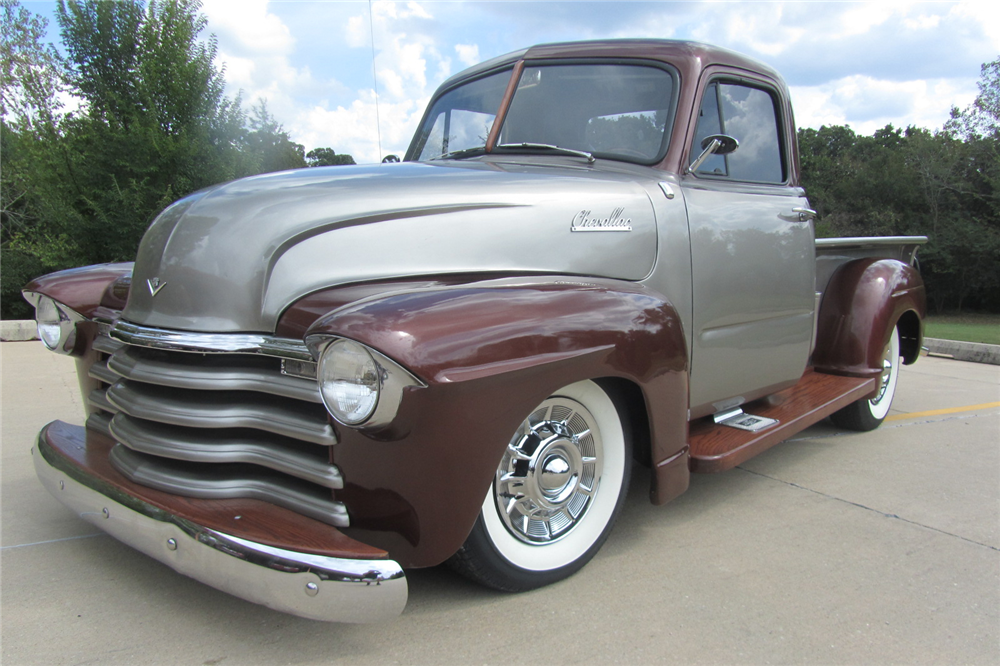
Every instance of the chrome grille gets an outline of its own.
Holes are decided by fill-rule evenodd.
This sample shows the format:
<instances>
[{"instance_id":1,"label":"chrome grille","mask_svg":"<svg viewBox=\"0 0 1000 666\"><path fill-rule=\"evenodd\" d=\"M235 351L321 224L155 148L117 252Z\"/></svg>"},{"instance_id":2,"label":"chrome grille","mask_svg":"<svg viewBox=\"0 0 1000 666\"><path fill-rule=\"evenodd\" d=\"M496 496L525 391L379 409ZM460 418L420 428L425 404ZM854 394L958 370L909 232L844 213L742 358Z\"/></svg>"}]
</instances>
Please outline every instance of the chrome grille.
<instances>
[{"instance_id":1,"label":"chrome grille","mask_svg":"<svg viewBox=\"0 0 1000 666\"><path fill-rule=\"evenodd\" d=\"M332 491L344 487L339 469L330 463L330 447L338 441L321 401L316 381L282 374L283 357L303 363L308 353L303 344L281 339L260 353L246 343L248 336L232 336L240 340L234 351L196 349L186 345L184 333L163 333L127 324L122 329L103 327L93 346L100 354L88 374L100 384L87 398L95 411L87 421L88 427L108 435L117 442L110 459L117 470L136 483L184 496L206 498L257 498L340 527L349 525L345 506L334 500ZM217 346L226 336L210 336ZM194 333L191 337L201 343L206 336ZM133 344L114 339L119 335Z\"/></svg>"}]
</instances>

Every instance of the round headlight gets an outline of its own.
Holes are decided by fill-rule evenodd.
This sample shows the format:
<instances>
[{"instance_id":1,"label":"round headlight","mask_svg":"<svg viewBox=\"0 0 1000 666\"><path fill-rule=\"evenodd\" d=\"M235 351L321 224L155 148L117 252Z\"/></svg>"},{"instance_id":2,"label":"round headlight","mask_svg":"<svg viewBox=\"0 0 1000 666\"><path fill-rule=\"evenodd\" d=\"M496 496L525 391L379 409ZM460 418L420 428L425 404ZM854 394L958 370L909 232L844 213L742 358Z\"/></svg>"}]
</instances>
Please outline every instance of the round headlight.
<instances>
[{"instance_id":1,"label":"round headlight","mask_svg":"<svg viewBox=\"0 0 1000 666\"><path fill-rule=\"evenodd\" d=\"M75 329L68 317L58 306L54 300L46 296L40 296L36 306L36 318L38 335L47 348L54 351L63 351L68 347L69 337Z\"/></svg>"},{"instance_id":2,"label":"round headlight","mask_svg":"<svg viewBox=\"0 0 1000 666\"><path fill-rule=\"evenodd\" d=\"M323 401L330 413L339 421L347 425L358 425L367 420L373 413L378 403L381 384L379 369L371 355L364 346L350 340L338 339L328 345L320 357L318 369L318 379Z\"/></svg>"}]
</instances>

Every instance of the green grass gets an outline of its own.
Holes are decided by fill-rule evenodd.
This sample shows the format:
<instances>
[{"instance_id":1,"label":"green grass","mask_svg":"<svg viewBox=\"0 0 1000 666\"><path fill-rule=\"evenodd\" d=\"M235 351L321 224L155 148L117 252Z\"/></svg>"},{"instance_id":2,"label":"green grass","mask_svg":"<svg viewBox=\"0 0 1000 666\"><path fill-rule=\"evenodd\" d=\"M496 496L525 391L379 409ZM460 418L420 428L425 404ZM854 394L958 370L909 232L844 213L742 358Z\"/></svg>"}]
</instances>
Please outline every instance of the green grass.
<instances>
[{"instance_id":1,"label":"green grass","mask_svg":"<svg viewBox=\"0 0 1000 666\"><path fill-rule=\"evenodd\" d=\"M1000 344L1000 315L990 314L968 314L964 315L950 315L928 316L925 323L925 337L971 342L993 344Z\"/></svg>"}]
</instances>

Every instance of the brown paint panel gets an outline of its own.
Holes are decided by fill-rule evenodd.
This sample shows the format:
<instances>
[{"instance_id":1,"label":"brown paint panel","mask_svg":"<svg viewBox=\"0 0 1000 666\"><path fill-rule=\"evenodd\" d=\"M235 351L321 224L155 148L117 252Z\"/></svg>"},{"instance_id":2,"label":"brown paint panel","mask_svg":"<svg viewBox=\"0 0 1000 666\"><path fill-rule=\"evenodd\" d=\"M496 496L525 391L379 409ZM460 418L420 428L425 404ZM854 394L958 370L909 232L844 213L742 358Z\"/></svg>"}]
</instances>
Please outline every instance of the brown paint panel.
<instances>
[{"instance_id":1,"label":"brown paint panel","mask_svg":"<svg viewBox=\"0 0 1000 666\"><path fill-rule=\"evenodd\" d=\"M183 497L163 492L131 482L114 469L109 462L109 452L116 442L100 434L56 420L44 428L40 435L61 459L59 467L73 477L84 477L99 482L111 495L122 494L135 498L197 524L229 535L288 550L325 556L355 559L385 559L386 552L351 539L336 528L262 501L250 499L230 500L207 500Z\"/></svg>"},{"instance_id":2,"label":"brown paint panel","mask_svg":"<svg viewBox=\"0 0 1000 666\"><path fill-rule=\"evenodd\" d=\"M728 470L818 422L830 414L870 394L875 384L875 379L844 377L807 371L798 384L765 399L747 404L744 408L745 413L777 419L780 424L756 433L715 424L711 419L703 419L690 425L690 470L696 473L708 473Z\"/></svg>"},{"instance_id":3,"label":"brown paint panel","mask_svg":"<svg viewBox=\"0 0 1000 666\"><path fill-rule=\"evenodd\" d=\"M23 290L41 293L69 307L83 316L90 318L101 305L110 286L122 277L131 273L133 263L114 263L64 270L37 278L24 287Z\"/></svg>"},{"instance_id":4,"label":"brown paint panel","mask_svg":"<svg viewBox=\"0 0 1000 666\"><path fill-rule=\"evenodd\" d=\"M687 490L690 480L690 471L689 448L685 447L682 451L671 458L658 463L653 470L651 493L651 502L656 505L662 505L677 497Z\"/></svg>"},{"instance_id":5,"label":"brown paint panel","mask_svg":"<svg viewBox=\"0 0 1000 666\"><path fill-rule=\"evenodd\" d=\"M682 453L686 442L686 352L679 319L671 306L653 292L637 285L609 280L566 278L558 280L511 280L423 292L393 294L348 306L316 322L309 334L328 333L355 339L385 354L424 380L428 387L407 392L394 423L407 437L397 441L380 441L358 431L340 428L341 441L332 451L347 486L336 494L351 508L353 498L391 488L396 495L382 517L382 529L348 527L345 533L388 551L403 567L432 566L450 557L466 538L478 515L505 447L524 418L543 400L562 387L584 379L615 377L632 381L642 389L649 416L654 465ZM670 491L686 487L686 468L670 476Z\"/></svg>"},{"instance_id":6,"label":"brown paint panel","mask_svg":"<svg viewBox=\"0 0 1000 666\"><path fill-rule=\"evenodd\" d=\"M486 141L485 149L487 153L492 152L500 133L500 129L505 119L507 111L521 77L524 66L523 60L516 63L512 72L503 96L496 116Z\"/></svg>"},{"instance_id":7,"label":"brown paint panel","mask_svg":"<svg viewBox=\"0 0 1000 666\"><path fill-rule=\"evenodd\" d=\"M862 377L876 377L882 372L882 355L894 327L904 313L913 311L921 323L917 337L922 339L922 321L926 313L926 298L923 280L915 269L897 260L868 258L853 261L844 265L833 275L824 294L817 323L817 342L812 363L816 370L833 374Z\"/></svg>"},{"instance_id":8,"label":"brown paint panel","mask_svg":"<svg viewBox=\"0 0 1000 666\"><path fill-rule=\"evenodd\" d=\"M344 285L322 290L306 296L302 298L287 308L278 321L275 332L276 336L301 340L310 326L320 318L329 314L343 306L373 296L400 291L445 287L496 278L504 276L493 274L461 274L381 281Z\"/></svg>"}]
</instances>

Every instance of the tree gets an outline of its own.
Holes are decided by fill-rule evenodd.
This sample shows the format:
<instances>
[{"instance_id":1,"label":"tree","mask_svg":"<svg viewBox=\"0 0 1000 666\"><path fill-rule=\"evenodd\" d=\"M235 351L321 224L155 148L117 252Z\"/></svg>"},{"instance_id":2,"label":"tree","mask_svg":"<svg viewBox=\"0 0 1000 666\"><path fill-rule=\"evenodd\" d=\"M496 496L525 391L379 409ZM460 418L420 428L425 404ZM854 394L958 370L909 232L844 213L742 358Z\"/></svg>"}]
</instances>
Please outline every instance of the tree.
<instances>
[{"instance_id":1,"label":"tree","mask_svg":"<svg viewBox=\"0 0 1000 666\"><path fill-rule=\"evenodd\" d=\"M975 138L996 137L1000 136L1000 57L991 62L983 64L981 68L981 77L978 83L979 93L972 105L963 111L953 106L950 119L945 126L945 131L969 140Z\"/></svg>"},{"instance_id":2,"label":"tree","mask_svg":"<svg viewBox=\"0 0 1000 666\"><path fill-rule=\"evenodd\" d=\"M250 129L246 135L245 146L255 172L261 173L306 167L306 162L303 146L291 141L287 133L268 111L265 100L253 107L249 123Z\"/></svg>"},{"instance_id":3,"label":"tree","mask_svg":"<svg viewBox=\"0 0 1000 666\"><path fill-rule=\"evenodd\" d=\"M352 156L347 154L336 154L333 148L323 147L311 150L306 155L306 159L309 167L347 165L354 165L355 162Z\"/></svg>"},{"instance_id":4,"label":"tree","mask_svg":"<svg viewBox=\"0 0 1000 666\"><path fill-rule=\"evenodd\" d=\"M32 173L40 150L58 138L57 128L60 105L57 96L65 87L65 66L52 44L42 44L48 21L30 13L13 0L0 0L0 117L0 268L0 299L5 317L25 318L31 316L31 308L20 297L20 287L28 280L45 271L46 266L42 259L28 251L12 246L14 240L29 235L39 226L44 200L32 186Z\"/></svg>"}]
</instances>

